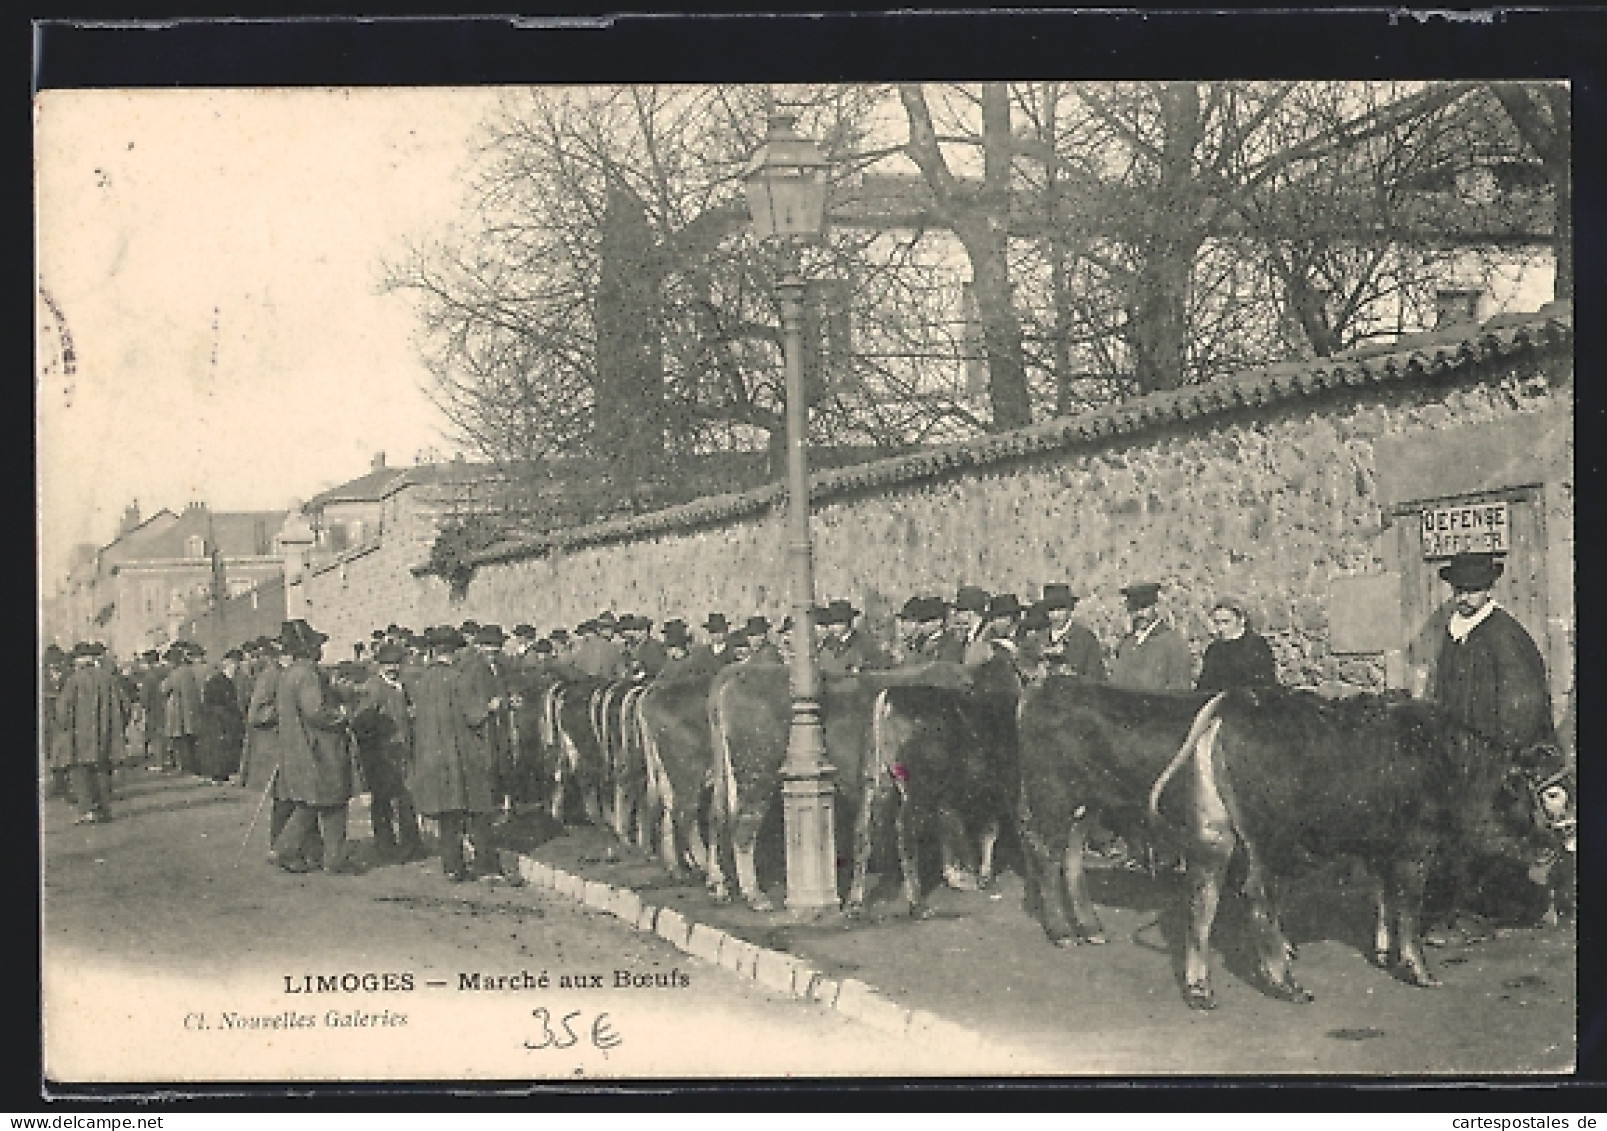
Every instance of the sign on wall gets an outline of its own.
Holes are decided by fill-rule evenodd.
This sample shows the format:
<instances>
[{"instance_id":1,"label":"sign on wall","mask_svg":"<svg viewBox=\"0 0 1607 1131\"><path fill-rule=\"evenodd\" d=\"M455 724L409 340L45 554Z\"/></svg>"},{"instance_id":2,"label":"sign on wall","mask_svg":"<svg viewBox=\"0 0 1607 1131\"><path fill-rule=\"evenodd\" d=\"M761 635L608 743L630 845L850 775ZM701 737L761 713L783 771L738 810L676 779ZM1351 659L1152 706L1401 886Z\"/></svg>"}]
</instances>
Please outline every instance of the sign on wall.
<instances>
[{"instance_id":1,"label":"sign on wall","mask_svg":"<svg viewBox=\"0 0 1607 1131\"><path fill-rule=\"evenodd\" d=\"M1422 551L1425 559L1448 558L1458 553L1471 552L1506 553L1509 549L1509 521L1508 502L1503 501L1466 505L1424 508L1421 514Z\"/></svg>"}]
</instances>

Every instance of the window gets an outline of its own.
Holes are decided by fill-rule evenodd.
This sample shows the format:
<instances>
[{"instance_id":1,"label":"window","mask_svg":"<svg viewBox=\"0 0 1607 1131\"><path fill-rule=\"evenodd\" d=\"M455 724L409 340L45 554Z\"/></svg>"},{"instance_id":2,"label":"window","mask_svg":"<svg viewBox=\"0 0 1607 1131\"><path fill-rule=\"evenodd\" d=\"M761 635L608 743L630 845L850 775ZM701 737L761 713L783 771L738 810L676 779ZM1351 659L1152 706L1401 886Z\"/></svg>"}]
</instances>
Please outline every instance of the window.
<instances>
[{"instance_id":1,"label":"window","mask_svg":"<svg viewBox=\"0 0 1607 1131\"><path fill-rule=\"evenodd\" d=\"M144 615L149 616L159 615L163 607L163 587L161 581L144 581L141 587L141 604Z\"/></svg>"},{"instance_id":2,"label":"window","mask_svg":"<svg viewBox=\"0 0 1607 1131\"><path fill-rule=\"evenodd\" d=\"M254 582L249 578L230 578L227 583L228 595L232 598L250 591L254 588Z\"/></svg>"},{"instance_id":3,"label":"window","mask_svg":"<svg viewBox=\"0 0 1607 1131\"><path fill-rule=\"evenodd\" d=\"M205 541L200 535L192 535L187 538L185 544L185 556L191 558L197 558L205 556Z\"/></svg>"}]
</instances>

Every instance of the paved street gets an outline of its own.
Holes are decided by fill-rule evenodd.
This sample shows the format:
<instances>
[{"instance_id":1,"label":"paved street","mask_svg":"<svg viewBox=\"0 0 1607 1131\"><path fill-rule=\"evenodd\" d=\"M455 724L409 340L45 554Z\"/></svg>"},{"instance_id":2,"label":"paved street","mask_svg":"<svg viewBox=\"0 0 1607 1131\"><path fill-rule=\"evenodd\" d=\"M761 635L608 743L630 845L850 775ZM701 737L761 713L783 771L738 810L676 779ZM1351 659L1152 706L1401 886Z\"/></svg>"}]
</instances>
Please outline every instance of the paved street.
<instances>
[{"instance_id":1,"label":"paved street","mask_svg":"<svg viewBox=\"0 0 1607 1131\"><path fill-rule=\"evenodd\" d=\"M63 801L45 806L45 1008L48 1076L72 1080L477 1079L694 1075L927 1074L943 1071L1021 1071L1024 1065L1000 1055L989 1064L943 1065L938 1054L861 1026L824 1007L788 1000L547 891L446 883L436 859L353 877L287 875L264 863L266 835L260 824L237 868L233 863L256 799L243 789L139 771L131 773L114 823L76 827ZM465 989L478 973L482 988L499 975L523 981L548 974L551 989ZM342 975L356 975L332 992L293 992ZM616 971L653 986L615 989Z\"/></svg>"}]
</instances>

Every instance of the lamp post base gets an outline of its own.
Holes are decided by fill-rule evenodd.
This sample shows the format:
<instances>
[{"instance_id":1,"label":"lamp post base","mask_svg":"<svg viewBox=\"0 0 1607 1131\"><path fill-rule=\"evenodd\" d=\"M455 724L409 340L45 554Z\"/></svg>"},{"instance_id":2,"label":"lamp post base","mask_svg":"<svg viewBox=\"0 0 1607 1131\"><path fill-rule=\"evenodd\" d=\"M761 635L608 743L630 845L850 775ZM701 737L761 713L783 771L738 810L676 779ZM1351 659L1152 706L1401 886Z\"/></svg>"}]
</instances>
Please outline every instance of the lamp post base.
<instances>
[{"instance_id":1,"label":"lamp post base","mask_svg":"<svg viewBox=\"0 0 1607 1131\"><path fill-rule=\"evenodd\" d=\"M839 908L834 818L834 789L828 765L823 772L818 770L795 776L784 771L783 793L787 872L787 908L801 914L815 914Z\"/></svg>"}]
</instances>

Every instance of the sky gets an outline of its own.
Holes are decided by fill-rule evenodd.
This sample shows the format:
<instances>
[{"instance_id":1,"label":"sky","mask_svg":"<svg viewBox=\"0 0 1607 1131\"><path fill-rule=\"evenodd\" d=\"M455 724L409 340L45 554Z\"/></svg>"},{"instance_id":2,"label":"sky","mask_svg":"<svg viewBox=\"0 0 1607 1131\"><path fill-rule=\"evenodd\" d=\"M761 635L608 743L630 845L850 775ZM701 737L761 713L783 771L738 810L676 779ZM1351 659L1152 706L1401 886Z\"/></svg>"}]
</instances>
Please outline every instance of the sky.
<instances>
[{"instance_id":1,"label":"sky","mask_svg":"<svg viewBox=\"0 0 1607 1131\"><path fill-rule=\"evenodd\" d=\"M383 261L400 255L410 241L445 233L461 213L476 126L497 101L494 89L228 90L48 91L35 97L38 281L65 323L76 354L76 374L39 382L36 425L42 581L48 586L63 572L72 544L110 542L124 508L137 499L144 516L198 499L220 510L279 509L366 472L376 451L402 466L427 447L450 455L444 420L422 391L427 378L415 345L417 319L408 296L378 294Z\"/></svg>"}]
</instances>

